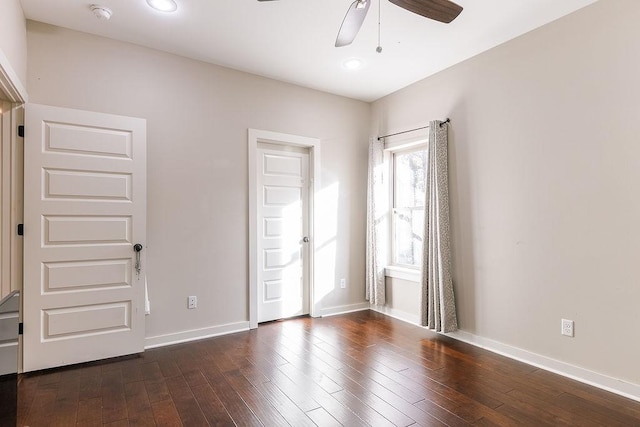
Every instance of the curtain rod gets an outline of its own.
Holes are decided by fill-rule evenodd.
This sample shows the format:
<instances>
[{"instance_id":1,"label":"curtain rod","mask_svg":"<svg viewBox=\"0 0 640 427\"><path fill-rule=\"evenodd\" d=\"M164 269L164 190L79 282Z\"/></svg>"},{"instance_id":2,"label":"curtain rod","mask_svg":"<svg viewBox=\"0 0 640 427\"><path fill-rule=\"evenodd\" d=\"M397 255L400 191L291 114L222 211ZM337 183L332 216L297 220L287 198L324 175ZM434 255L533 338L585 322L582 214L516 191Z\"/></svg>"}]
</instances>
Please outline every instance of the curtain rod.
<instances>
[{"instance_id":1,"label":"curtain rod","mask_svg":"<svg viewBox=\"0 0 640 427\"><path fill-rule=\"evenodd\" d=\"M399 135L419 130L427 129L430 127L428 126L424 126L426 127L422 127L404 131L392 134L381 136L377 138L378 141L385 138ZM446 120L440 123L440 127L442 127L442 125L446 123L450 123L450 118L447 118Z\"/></svg>"}]
</instances>

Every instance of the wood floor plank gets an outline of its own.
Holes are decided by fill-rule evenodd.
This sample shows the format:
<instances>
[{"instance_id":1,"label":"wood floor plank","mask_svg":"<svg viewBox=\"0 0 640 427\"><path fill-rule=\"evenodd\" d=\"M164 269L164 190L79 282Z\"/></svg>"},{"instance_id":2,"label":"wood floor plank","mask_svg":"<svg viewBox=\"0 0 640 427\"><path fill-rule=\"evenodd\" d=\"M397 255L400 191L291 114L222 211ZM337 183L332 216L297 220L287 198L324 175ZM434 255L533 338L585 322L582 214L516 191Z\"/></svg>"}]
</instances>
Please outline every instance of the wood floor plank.
<instances>
[{"instance_id":1,"label":"wood floor plank","mask_svg":"<svg viewBox=\"0 0 640 427\"><path fill-rule=\"evenodd\" d=\"M588 401L582 398L569 393L565 393L557 398L558 403L564 407L569 408L573 412L579 412L590 419L598 421L604 425L612 426L619 426L640 425L638 419L619 412L613 412L607 407L592 401Z\"/></svg>"},{"instance_id":2,"label":"wood floor plank","mask_svg":"<svg viewBox=\"0 0 640 427\"><path fill-rule=\"evenodd\" d=\"M127 382L124 384L125 398L127 408L129 424L133 426L151 426L155 425L153 411L149 400L144 381L140 380L135 382Z\"/></svg>"},{"instance_id":3,"label":"wood floor plank","mask_svg":"<svg viewBox=\"0 0 640 427\"><path fill-rule=\"evenodd\" d=\"M220 400L236 425L259 426L263 424L260 421L247 405L242 398L232 387L227 381L221 372L214 365L208 365L203 367L203 373L209 384L216 392L217 396Z\"/></svg>"},{"instance_id":4,"label":"wood floor plank","mask_svg":"<svg viewBox=\"0 0 640 427\"><path fill-rule=\"evenodd\" d=\"M169 378L182 375L182 373L178 367L175 360L169 359L160 359L158 363L160 370L164 378Z\"/></svg>"},{"instance_id":5,"label":"wood floor plank","mask_svg":"<svg viewBox=\"0 0 640 427\"><path fill-rule=\"evenodd\" d=\"M373 369L365 365L363 366L359 366L360 370L349 368L341 369L341 372L345 373L348 377L360 383L366 381L375 385L377 389L382 389L395 395L410 403L414 403L423 400L425 397L424 393L420 394L416 393Z\"/></svg>"},{"instance_id":6,"label":"wood floor plank","mask_svg":"<svg viewBox=\"0 0 640 427\"><path fill-rule=\"evenodd\" d=\"M105 424L117 421L125 420L128 418L128 414L124 392L122 373L120 369L113 369L102 372L102 419Z\"/></svg>"},{"instance_id":7,"label":"wood floor plank","mask_svg":"<svg viewBox=\"0 0 640 427\"><path fill-rule=\"evenodd\" d=\"M269 381L275 385L290 399L303 411L310 411L321 406L319 403L315 401L309 391L308 385L294 382L283 373L280 369L275 368L268 371Z\"/></svg>"},{"instance_id":8,"label":"wood floor plank","mask_svg":"<svg viewBox=\"0 0 640 427\"><path fill-rule=\"evenodd\" d=\"M286 395L274 384L270 382L264 382L254 386L258 392L262 394L269 402L282 416L291 426L306 426L310 427L314 426L313 421Z\"/></svg>"},{"instance_id":9,"label":"wood floor plank","mask_svg":"<svg viewBox=\"0 0 640 427\"><path fill-rule=\"evenodd\" d=\"M415 402L414 406L445 424L445 425L453 427L464 427L472 425L457 415L453 412L447 410L427 399L424 400L416 403Z\"/></svg>"},{"instance_id":10,"label":"wood floor plank","mask_svg":"<svg viewBox=\"0 0 640 427\"><path fill-rule=\"evenodd\" d=\"M133 360L124 361L121 368L123 379L124 384L135 382L143 381L143 378L141 368L141 364L139 359L131 359Z\"/></svg>"},{"instance_id":11,"label":"wood floor plank","mask_svg":"<svg viewBox=\"0 0 640 427\"><path fill-rule=\"evenodd\" d=\"M594 420L590 419L579 412L573 412L559 403L557 396L549 396L541 394L531 390L524 391L516 389L507 393L509 397L528 403L534 407L549 413L570 424L571 425L578 425L587 427L601 425Z\"/></svg>"},{"instance_id":12,"label":"wood floor plank","mask_svg":"<svg viewBox=\"0 0 640 427\"><path fill-rule=\"evenodd\" d=\"M575 396L580 397L588 401L592 401L634 418L640 418L640 406L634 405L629 405L629 399L610 392L607 392L577 381L556 375L550 372L538 369L527 378L541 380L555 387L563 390Z\"/></svg>"},{"instance_id":13,"label":"wood floor plank","mask_svg":"<svg viewBox=\"0 0 640 427\"><path fill-rule=\"evenodd\" d=\"M25 419L31 409L37 389L39 377L28 374L18 377L18 383L17 390L18 394L17 399L17 414L18 420Z\"/></svg>"},{"instance_id":14,"label":"wood floor plank","mask_svg":"<svg viewBox=\"0 0 640 427\"><path fill-rule=\"evenodd\" d=\"M184 425L191 426L208 426L208 423L186 380L181 376L173 376L166 379L168 389L171 395L174 404Z\"/></svg>"},{"instance_id":15,"label":"wood floor plank","mask_svg":"<svg viewBox=\"0 0 640 427\"><path fill-rule=\"evenodd\" d=\"M374 381L366 381L366 377L361 374L356 375L352 373L350 378L356 378L360 384L366 384L366 389L400 412L412 419L419 425L444 425L441 421L422 410L413 404L424 399L410 402L395 393L391 390Z\"/></svg>"},{"instance_id":16,"label":"wood floor plank","mask_svg":"<svg viewBox=\"0 0 640 427\"><path fill-rule=\"evenodd\" d=\"M320 407L313 410L307 412L307 416L318 426L327 427L338 427L343 426L333 416L322 407Z\"/></svg>"},{"instance_id":17,"label":"wood floor plank","mask_svg":"<svg viewBox=\"0 0 640 427\"><path fill-rule=\"evenodd\" d=\"M151 404L154 417L155 421L158 426L162 426L173 427L183 426L178 413L175 406L171 400L164 400L166 401L155 402Z\"/></svg>"},{"instance_id":18,"label":"wood floor plank","mask_svg":"<svg viewBox=\"0 0 640 427\"><path fill-rule=\"evenodd\" d=\"M313 363L301 357L294 352L282 346L277 346L279 347L272 349L289 361L288 365L293 366L305 374L308 378L316 383L329 393L333 393L342 390L342 387L336 383L326 375L326 372L333 369L326 365Z\"/></svg>"},{"instance_id":19,"label":"wood floor plank","mask_svg":"<svg viewBox=\"0 0 640 427\"><path fill-rule=\"evenodd\" d=\"M506 395L502 395L501 398L505 403L496 409L499 412L505 414L522 422L537 423L540 425L557 426L571 426L576 424L565 419L552 411L546 406L538 406L531 402L524 399L519 399L508 393Z\"/></svg>"},{"instance_id":20,"label":"wood floor plank","mask_svg":"<svg viewBox=\"0 0 640 427\"><path fill-rule=\"evenodd\" d=\"M192 392L202 411L208 423L213 426L234 426L235 423L214 391L208 383L204 384L198 384L191 387Z\"/></svg>"},{"instance_id":21,"label":"wood floor plank","mask_svg":"<svg viewBox=\"0 0 640 427\"><path fill-rule=\"evenodd\" d=\"M93 367L89 367L81 370L80 375L80 379L79 392L80 400L84 400L91 399L102 396L102 376L100 367L97 366Z\"/></svg>"},{"instance_id":22,"label":"wood floor plank","mask_svg":"<svg viewBox=\"0 0 640 427\"><path fill-rule=\"evenodd\" d=\"M39 382L35 392L33 402L26 416L25 425L33 426L40 425L46 425L55 414L55 402L57 395L57 390L58 382L51 382L42 384Z\"/></svg>"},{"instance_id":23,"label":"wood floor plank","mask_svg":"<svg viewBox=\"0 0 640 427\"><path fill-rule=\"evenodd\" d=\"M255 330L150 350L140 354L18 376L18 426L48 426L265 426L270 427L289 426L443 426L466 427L472 425L501 426L640 426L640 403L536 368L371 311L363 311L326 318L300 318L263 324Z\"/></svg>"},{"instance_id":24,"label":"wood floor plank","mask_svg":"<svg viewBox=\"0 0 640 427\"><path fill-rule=\"evenodd\" d=\"M369 387L374 387L373 381L365 384L359 384L349 378L341 372L336 372L332 378L335 381L339 381L345 390L358 397L364 403L372 408L394 424L398 426L407 426L412 424L416 421L393 406L389 403L375 394L369 391Z\"/></svg>"},{"instance_id":25,"label":"wood floor plank","mask_svg":"<svg viewBox=\"0 0 640 427\"><path fill-rule=\"evenodd\" d=\"M192 370L184 374L183 375L190 387L194 387L196 386L208 384L207 380L199 369L197 370Z\"/></svg>"},{"instance_id":26,"label":"wood floor plank","mask_svg":"<svg viewBox=\"0 0 640 427\"><path fill-rule=\"evenodd\" d=\"M284 426L288 424L284 417L273 406L269 404L265 397L238 371L231 371L224 374L225 378L234 390L241 398L262 423L266 426Z\"/></svg>"},{"instance_id":27,"label":"wood floor plank","mask_svg":"<svg viewBox=\"0 0 640 427\"><path fill-rule=\"evenodd\" d=\"M164 379L144 381L145 388L150 403L154 403L156 402L170 400L170 394Z\"/></svg>"},{"instance_id":28,"label":"wood floor plank","mask_svg":"<svg viewBox=\"0 0 640 427\"><path fill-rule=\"evenodd\" d=\"M165 378L160 368L159 362L157 360L148 363L144 363L140 365L141 373L142 371L142 376L144 381L157 381L161 380Z\"/></svg>"},{"instance_id":29,"label":"wood floor plank","mask_svg":"<svg viewBox=\"0 0 640 427\"><path fill-rule=\"evenodd\" d=\"M370 406L361 401L360 399L351 393L345 390L341 390L333 394L335 398L342 402L362 420L369 425L382 427L387 426L394 426L396 425L375 410ZM404 425L411 425L412 421L410 423Z\"/></svg>"},{"instance_id":30,"label":"wood floor plank","mask_svg":"<svg viewBox=\"0 0 640 427\"><path fill-rule=\"evenodd\" d=\"M77 420L77 415L79 399L80 372L67 370L61 373L60 380L58 384L55 404L56 408L56 412L53 418L52 422L57 425L75 425Z\"/></svg>"},{"instance_id":31,"label":"wood floor plank","mask_svg":"<svg viewBox=\"0 0 640 427\"><path fill-rule=\"evenodd\" d=\"M240 371L252 384L256 385L271 381L270 378L265 375L261 370L246 359L242 359L244 363L238 364L241 366Z\"/></svg>"},{"instance_id":32,"label":"wood floor plank","mask_svg":"<svg viewBox=\"0 0 640 427\"><path fill-rule=\"evenodd\" d=\"M367 424L358 416L353 409L347 406L345 402L338 399L329 393L317 383L308 379L304 374L292 365L288 364L279 366L278 369L292 381L297 384L305 384L307 394L316 402L340 422L343 426L363 426Z\"/></svg>"},{"instance_id":33,"label":"wood floor plank","mask_svg":"<svg viewBox=\"0 0 640 427\"><path fill-rule=\"evenodd\" d=\"M94 425L98 424L102 426L102 415L101 411L102 405L102 397L92 398L93 399L83 400L79 401L77 414L76 421L76 425L80 426L93 424Z\"/></svg>"}]
</instances>

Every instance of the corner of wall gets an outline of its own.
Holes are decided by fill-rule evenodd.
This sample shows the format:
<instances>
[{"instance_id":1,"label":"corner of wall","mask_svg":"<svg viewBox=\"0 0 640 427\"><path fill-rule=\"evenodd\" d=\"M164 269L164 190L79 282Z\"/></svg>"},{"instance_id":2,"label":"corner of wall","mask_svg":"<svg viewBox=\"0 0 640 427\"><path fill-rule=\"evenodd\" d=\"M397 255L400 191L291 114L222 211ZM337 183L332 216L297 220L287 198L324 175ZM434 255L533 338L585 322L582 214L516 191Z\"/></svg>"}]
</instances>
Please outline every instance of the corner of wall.
<instances>
[{"instance_id":1,"label":"corner of wall","mask_svg":"<svg viewBox=\"0 0 640 427\"><path fill-rule=\"evenodd\" d=\"M20 0L9 0L3 2L2 14L0 14L0 89L6 92L12 102L26 102L26 91L25 87L27 72L27 48L26 19L21 5ZM10 81L9 88L3 87L3 84ZM16 93L11 92L18 92L20 97L16 99ZM12 89L8 92L7 93L7 89Z\"/></svg>"}]
</instances>

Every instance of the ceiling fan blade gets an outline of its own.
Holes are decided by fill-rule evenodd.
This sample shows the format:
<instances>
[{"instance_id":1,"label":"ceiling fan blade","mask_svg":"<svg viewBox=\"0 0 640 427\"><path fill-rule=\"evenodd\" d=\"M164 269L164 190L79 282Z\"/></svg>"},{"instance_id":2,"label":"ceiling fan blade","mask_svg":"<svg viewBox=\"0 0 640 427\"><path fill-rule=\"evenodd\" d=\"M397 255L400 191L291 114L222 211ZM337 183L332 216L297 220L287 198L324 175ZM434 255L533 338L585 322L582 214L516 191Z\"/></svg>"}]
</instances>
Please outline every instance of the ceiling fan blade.
<instances>
[{"instance_id":1,"label":"ceiling fan blade","mask_svg":"<svg viewBox=\"0 0 640 427\"><path fill-rule=\"evenodd\" d=\"M352 43L359 31L362 25L371 4L371 0L356 0L351 4L343 21L337 36L335 46L340 47L348 45Z\"/></svg>"},{"instance_id":2,"label":"ceiling fan blade","mask_svg":"<svg viewBox=\"0 0 640 427\"><path fill-rule=\"evenodd\" d=\"M462 12L463 8L457 4L447 0L388 0L392 3L400 7L412 12L430 19L445 23L450 23Z\"/></svg>"}]
</instances>

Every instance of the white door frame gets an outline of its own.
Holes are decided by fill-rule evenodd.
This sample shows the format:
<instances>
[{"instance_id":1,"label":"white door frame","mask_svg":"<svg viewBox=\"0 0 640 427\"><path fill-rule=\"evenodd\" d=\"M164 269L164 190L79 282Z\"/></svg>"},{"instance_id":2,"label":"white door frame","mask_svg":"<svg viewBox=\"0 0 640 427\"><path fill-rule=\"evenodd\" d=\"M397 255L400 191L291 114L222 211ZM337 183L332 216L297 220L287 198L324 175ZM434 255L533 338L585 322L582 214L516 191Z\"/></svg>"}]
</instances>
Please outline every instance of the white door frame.
<instances>
[{"instance_id":1,"label":"white door frame","mask_svg":"<svg viewBox=\"0 0 640 427\"><path fill-rule=\"evenodd\" d=\"M22 188L23 178L23 144L18 142L17 127L24 122L24 110L22 104L27 103L27 93L5 53L0 48L0 94L4 94L6 101L0 101L0 119L2 123L0 127L0 162L1 186L0 191L1 205L0 220L0 243L2 247L0 261L0 271L2 271L3 286L12 290L22 290L22 240L15 232L18 223L22 223L23 207L23 192Z\"/></svg>"},{"instance_id":2,"label":"white door frame","mask_svg":"<svg viewBox=\"0 0 640 427\"><path fill-rule=\"evenodd\" d=\"M4 123L4 129L0 136L0 148L3 152L2 185L0 196L3 200L0 239L3 251L0 261L0 270L4 272L10 271L10 289L22 291L22 263L23 259L22 240L15 232L17 224L22 223L23 207L23 193L22 189L23 177L23 149L22 138L17 136L17 125L23 123L23 116L24 110L22 105L28 101L28 94L5 53L0 48L0 90L5 96L9 102L4 104L0 116ZM16 367L18 372L22 374L22 336L18 338L18 362ZM22 315L23 299L21 294L19 319L22 323Z\"/></svg>"},{"instance_id":3,"label":"white door frame","mask_svg":"<svg viewBox=\"0 0 640 427\"><path fill-rule=\"evenodd\" d=\"M26 90L20 81L4 52L0 48L0 89L9 97L9 101L19 104L26 103L27 101L27 94Z\"/></svg>"},{"instance_id":4,"label":"white door frame","mask_svg":"<svg viewBox=\"0 0 640 427\"><path fill-rule=\"evenodd\" d=\"M320 182L320 139L254 129L248 129L248 137L249 217L249 314L250 329L254 329L258 327L257 313L258 309L257 290L257 253L258 249L257 240L257 168L258 144L263 143L308 148L310 156L310 167L309 176L310 180L309 195L309 216L308 221L310 233L309 256L309 300L310 315L317 318L320 314L320 308L316 306L314 279L315 275L314 265L315 249L314 236L316 235L314 218L316 213L316 207L314 203L314 196L321 187Z\"/></svg>"}]
</instances>

